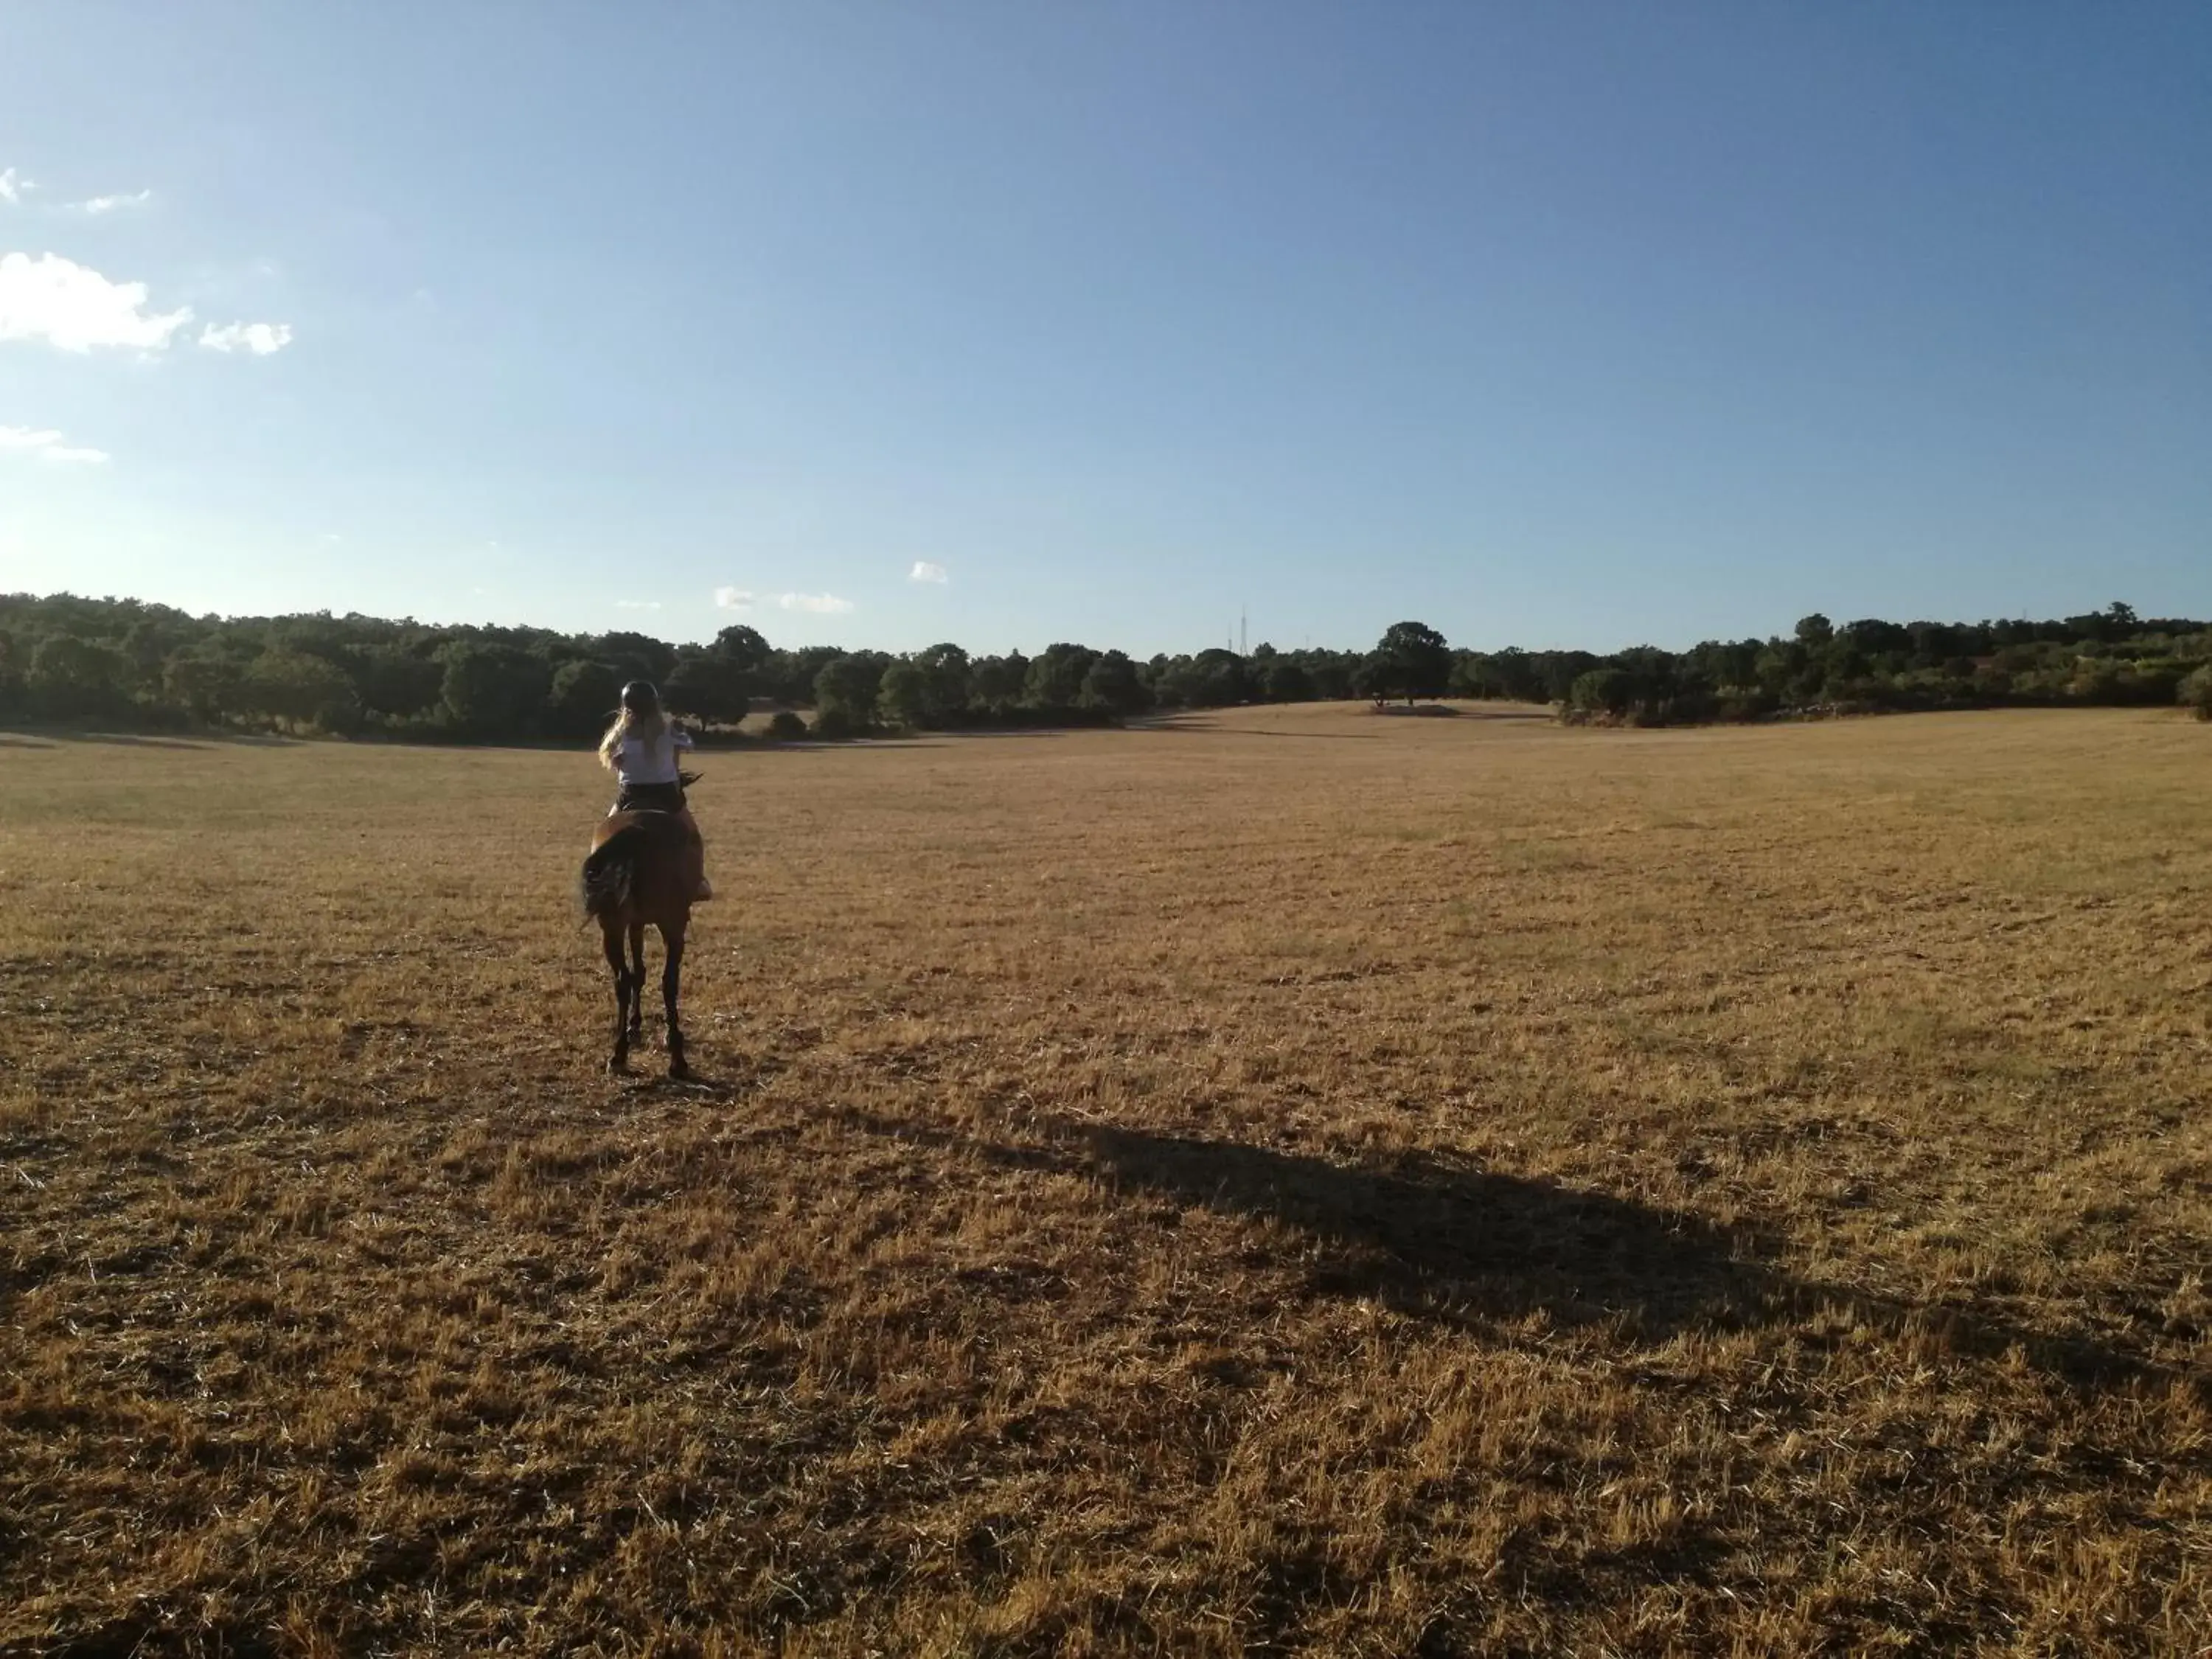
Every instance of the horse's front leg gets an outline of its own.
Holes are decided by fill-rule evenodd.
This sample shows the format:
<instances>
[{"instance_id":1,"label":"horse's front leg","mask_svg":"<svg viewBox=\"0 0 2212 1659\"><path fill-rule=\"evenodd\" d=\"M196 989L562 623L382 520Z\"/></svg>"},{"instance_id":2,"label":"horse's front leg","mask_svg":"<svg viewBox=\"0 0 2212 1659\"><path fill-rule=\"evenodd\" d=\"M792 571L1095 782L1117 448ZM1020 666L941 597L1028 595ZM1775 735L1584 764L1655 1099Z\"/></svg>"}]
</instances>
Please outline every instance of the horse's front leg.
<instances>
[{"instance_id":1,"label":"horse's front leg","mask_svg":"<svg viewBox=\"0 0 2212 1659\"><path fill-rule=\"evenodd\" d=\"M631 1006L635 994L624 961L620 933L611 926L603 930L603 948L612 971L617 1006L612 1053L608 1062L608 1071L617 1073L627 1070L631 1026Z\"/></svg>"},{"instance_id":2,"label":"horse's front leg","mask_svg":"<svg viewBox=\"0 0 2212 1659\"><path fill-rule=\"evenodd\" d=\"M643 956L645 926L641 921L631 925L629 930L629 971L630 998L628 1031L630 1040L636 1041L641 1037L642 1006L642 989L646 981Z\"/></svg>"},{"instance_id":3,"label":"horse's front leg","mask_svg":"<svg viewBox=\"0 0 2212 1659\"><path fill-rule=\"evenodd\" d=\"M678 1012L681 963L684 952L685 931L683 923L660 926L665 960L662 981L669 1057L669 1076L681 1079L690 1076Z\"/></svg>"}]
</instances>

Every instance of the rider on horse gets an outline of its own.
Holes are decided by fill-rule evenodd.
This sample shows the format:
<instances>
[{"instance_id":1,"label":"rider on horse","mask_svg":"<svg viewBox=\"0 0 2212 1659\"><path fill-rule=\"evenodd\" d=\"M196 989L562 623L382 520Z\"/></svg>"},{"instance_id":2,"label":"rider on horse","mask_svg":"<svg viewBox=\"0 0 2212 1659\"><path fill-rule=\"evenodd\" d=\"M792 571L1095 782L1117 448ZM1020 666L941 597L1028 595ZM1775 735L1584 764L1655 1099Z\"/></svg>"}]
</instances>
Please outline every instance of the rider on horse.
<instances>
[{"instance_id":1,"label":"rider on horse","mask_svg":"<svg viewBox=\"0 0 2212 1659\"><path fill-rule=\"evenodd\" d=\"M622 689L620 713L599 746L601 764L617 774L621 789L609 815L633 811L660 811L674 814L689 832L693 848L696 888L694 902L707 900L714 896L703 872L703 848L696 821L689 811L684 789L686 776L678 767L677 754L693 748L693 738L666 719L653 684L639 679Z\"/></svg>"}]
</instances>

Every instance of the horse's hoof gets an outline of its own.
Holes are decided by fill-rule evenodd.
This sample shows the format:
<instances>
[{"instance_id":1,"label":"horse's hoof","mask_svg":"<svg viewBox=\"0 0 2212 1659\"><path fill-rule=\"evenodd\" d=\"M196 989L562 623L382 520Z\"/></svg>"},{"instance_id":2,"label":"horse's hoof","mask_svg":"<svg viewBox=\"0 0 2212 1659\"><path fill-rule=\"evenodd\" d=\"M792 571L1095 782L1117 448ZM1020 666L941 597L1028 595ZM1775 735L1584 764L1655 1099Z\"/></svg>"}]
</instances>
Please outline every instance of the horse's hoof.
<instances>
[{"instance_id":1,"label":"horse's hoof","mask_svg":"<svg viewBox=\"0 0 2212 1659\"><path fill-rule=\"evenodd\" d=\"M666 1074L672 1079L681 1081L689 1079L691 1075L690 1068L680 1056L671 1060Z\"/></svg>"},{"instance_id":2,"label":"horse's hoof","mask_svg":"<svg viewBox=\"0 0 2212 1659\"><path fill-rule=\"evenodd\" d=\"M620 1075L627 1073L629 1068L627 1055L618 1054L610 1058L606 1064L606 1071L611 1075Z\"/></svg>"}]
</instances>

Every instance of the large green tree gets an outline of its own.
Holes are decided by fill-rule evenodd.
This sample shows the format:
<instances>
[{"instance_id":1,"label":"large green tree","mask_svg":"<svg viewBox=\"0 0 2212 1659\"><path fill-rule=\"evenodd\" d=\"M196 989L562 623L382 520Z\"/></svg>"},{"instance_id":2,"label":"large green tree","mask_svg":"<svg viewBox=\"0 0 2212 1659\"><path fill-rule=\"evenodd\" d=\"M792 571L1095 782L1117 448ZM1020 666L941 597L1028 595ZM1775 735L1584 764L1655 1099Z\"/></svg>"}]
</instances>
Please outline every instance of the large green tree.
<instances>
[{"instance_id":1,"label":"large green tree","mask_svg":"<svg viewBox=\"0 0 2212 1659\"><path fill-rule=\"evenodd\" d=\"M289 649L276 649L257 657L243 677L240 690L248 711L295 728L309 727L333 732L350 732L357 725L360 708L358 696L350 679L341 668L319 656Z\"/></svg>"},{"instance_id":2,"label":"large green tree","mask_svg":"<svg viewBox=\"0 0 2212 1659\"><path fill-rule=\"evenodd\" d=\"M550 688L551 672L544 659L516 646L465 640L447 647L441 697L451 720L463 731L483 738L513 739L532 735Z\"/></svg>"},{"instance_id":3,"label":"large green tree","mask_svg":"<svg viewBox=\"0 0 2212 1659\"><path fill-rule=\"evenodd\" d=\"M904 658L888 665L878 684L876 702L878 716L887 726L908 730L927 728L938 723L938 711L928 672L914 661Z\"/></svg>"},{"instance_id":4,"label":"large green tree","mask_svg":"<svg viewBox=\"0 0 2212 1659\"><path fill-rule=\"evenodd\" d=\"M816 730L822 736L852 735L867 729L874 721L878 695L886 661L869 653L847 653L837 656L819 671L814 682L814 701L817 714Z\"/></svg>"},{"instance_id":5,"label":"large green tree","mask_svg":"<svg viewBox=\"0 0 2212 1659\"><path fill-rule=\"evenodd\" d=\"M1079 705L1084 680L1098 653L1086 647L1071 642L1054 642L1029 665L1024 701L1031 708L1047 711L1072 709Z\"/></svg>"},{"instance_id":6,"label":"large green tree","mask_svg":"<svg viewBox=\"0 0 2212 1659\"><path fill-rule=\"evenodd\" d=\"M597 738L610 723L617 708L622 682L613 665L595 660L570 660L554 671L549 696L548 729L556 735L577 738Z\"/></svg>"},{"instance_id":7,"label":"large green tree","mask_svg":"<svg viewBox=\"0 0 2212 1659\"><path fill-rule=\"evenodd\" d=\"M1133 661L1121 651L1111 650L1100 654L1086 670L1078 694L1079 707L1102 709L1117 715L1137 714L1151 705L1151 696Z\"/></svg>"},{"instance_id":8,"label":"large green tree","mask_svg":"<svg viewBox=\"0 0 2212 1659\"><path fill-rule=\"evenodd\" d=\"M1452 670L1452 653L1443 634L1416 620L1395 623L1385 631L1369 660L1370 671L1369 687L1371 695L1402 697L1409 704L1417 698L1437 698L1446 694Z\"/></svg>"},{"instance_id":9,"label":"large green tree","mask_svg":"<svg viewBox=\"0 0 2212 1659\"><path fill-rule=\"evenodd\" d=\"M732 723L742 720L750 708L751 673L739 659L695 647L684 648L660 686L664 703L672 713L701 720Z\"/></svg>"},{"instance_id":10,"label":"large green tree","mask_svg":"<svg viewBox=\"0 0 2212 1659\"><path fill-rule=\"evenodd\" d=\"M133 677L131 662L120 650L105 642L63 634L40 641L32 655L26 683L41 713L60 718L98 717L118 714L128 705L126 689Z\"/></svg>"}]
</instances>

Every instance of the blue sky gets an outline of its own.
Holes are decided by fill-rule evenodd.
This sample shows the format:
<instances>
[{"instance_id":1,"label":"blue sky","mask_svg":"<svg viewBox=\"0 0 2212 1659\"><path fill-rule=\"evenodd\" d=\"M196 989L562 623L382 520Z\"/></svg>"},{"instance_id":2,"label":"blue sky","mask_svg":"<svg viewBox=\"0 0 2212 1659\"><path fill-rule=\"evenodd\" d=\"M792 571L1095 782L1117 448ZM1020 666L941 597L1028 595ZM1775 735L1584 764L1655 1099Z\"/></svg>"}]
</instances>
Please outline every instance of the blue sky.
<instances>
[{"instance_id":1,"label":"blue sky","mask_svg":"<svg viewBox=\"0 0 2212 1659\"><path fill-rule=\"evenodd\" d=\"M779 643L1035 649L1062 637L1146 653L1223 642L1248 607L1253 641L1359 646L1410 616L1469 646L1672 644L1787 629L1796 617L2059 615L2124 598L2145 612L2212 614L2212 12L2203 4L17 4L0 11L0 590L130 593L201 611L358 611L698 638L744 620Z\"/></svg>"}]
</instances>

